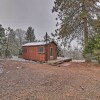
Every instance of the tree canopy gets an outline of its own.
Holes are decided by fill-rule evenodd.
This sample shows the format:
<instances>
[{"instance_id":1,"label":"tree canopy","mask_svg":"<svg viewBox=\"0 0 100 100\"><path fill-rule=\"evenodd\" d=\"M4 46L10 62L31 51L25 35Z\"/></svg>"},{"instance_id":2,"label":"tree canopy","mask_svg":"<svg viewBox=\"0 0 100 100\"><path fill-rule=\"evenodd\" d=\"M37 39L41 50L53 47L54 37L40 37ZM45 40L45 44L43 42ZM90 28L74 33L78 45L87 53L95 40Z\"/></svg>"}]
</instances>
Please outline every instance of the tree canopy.
<instances>
[{"instance_id":1,"label":"tree canopy","mask_svg":"<svg viewBox=\"0 0 100 100\"><path fill-rule=\"evenodd\" d=\"M47 32L46 33L44 37L44 42L50 42L51 39Z\"/></svg>"},{"instance_id":2,"label":"tree canopy","mask_svg":"<svg viewBox=\"0 0 100 100\"><path fill-rule=\"evenodd\" d=\"M31 42L35 41L35 37L34 30L31 26L29 27L28 28L26 34L26 38L27 42Z\"/></svg>"},{"instance_id":3,"label":"tree canopy","mask_svg":"<svg viewBox=\"0 0 100 100\"><path fill-rule=\"evenodd\" d=\"M1 38L5 36L5 31L3 27L2 26L1 24L0 26L0 36Z\"/></svg>"},{"instance_id":4,"label":"tree canopy","mask_svg":"<svg viewBox=\"0 0 100 100\"><path fill-rule=\"evenodd\" d=\"M100 11L100 6L97 4L100 3L100 0L55 0L54 2L54 6L52 11L58 13L58 18L56 19L61 21L57 21L60 23L57 23L58 29L56 30L56 34L57 34L62 38L70 39L70 41L76 38L82 40L85 45L85 47L88 41L88 37L93 34L95 33L94 30L95 27L99 24L100 24L97 20L97 15L99 15Z\"/></svg>"}]
</instances>

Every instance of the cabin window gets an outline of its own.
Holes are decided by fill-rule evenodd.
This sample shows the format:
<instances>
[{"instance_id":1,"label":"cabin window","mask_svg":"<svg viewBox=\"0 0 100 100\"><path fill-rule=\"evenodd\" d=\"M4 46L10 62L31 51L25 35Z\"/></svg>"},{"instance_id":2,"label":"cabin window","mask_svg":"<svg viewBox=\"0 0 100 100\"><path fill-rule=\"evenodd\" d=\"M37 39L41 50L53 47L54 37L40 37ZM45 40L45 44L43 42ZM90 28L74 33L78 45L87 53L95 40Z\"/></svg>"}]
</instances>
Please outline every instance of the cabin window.
<instances>
[{"instance_id":1,"label":"cabin window","mask_svg":"<svg viewBox=\"0 0 100 100\"><path fill-rule=\"evenodd\" d=\"M26 50L28 49L24 48L22 49L23 53L26 53L28 51Z\"/></svg>"},{"instance_id":2,"label":"cabin window","mask_svg":"<svg viewBox=\"0 0 100 100\"><path fill-rule=\"evenodd\" d=\"M44 53L44 47L38 47L38 53Z\"/></svg>"}]
</instances>

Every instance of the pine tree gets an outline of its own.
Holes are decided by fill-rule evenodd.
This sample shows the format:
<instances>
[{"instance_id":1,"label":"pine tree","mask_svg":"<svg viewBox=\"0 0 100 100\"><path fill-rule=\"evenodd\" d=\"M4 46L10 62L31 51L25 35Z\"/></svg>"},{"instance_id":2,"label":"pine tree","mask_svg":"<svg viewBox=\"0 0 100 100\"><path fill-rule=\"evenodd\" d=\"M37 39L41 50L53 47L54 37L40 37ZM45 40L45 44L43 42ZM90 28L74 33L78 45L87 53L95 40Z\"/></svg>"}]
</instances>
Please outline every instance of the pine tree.
<instances>
[{"instance_id":1,"label":"pine tree","mask_svg":"<svg viewBox=\"0 0 100 100\"><path fill-rule=\"evenodd\" d=\"M57 34L62 38L66 37L66 39L68 39L72 40L76 38L80 39L81 36L83 38L80 40L83 40L84 46L86 49L87 45L88 39L91 34L96 33L94 32L95 24L95 19L97 18L97 14L100 13L99 10L100 12L100 6L97 4L100 3L100 0L55 0L54 4L55 4L53 8L53 12L57 12L58 14L58 18L56 18L60 20L59 22L61 23L57 23L57 26L61 27L56 30L56 34Z\"/></svg>"},{"instance_id":2,"label":"pine tree","mask_svg":"<svg viewBox=\"0 0 100 100\"><path fill-rule=\"evenodd\" d=\"M87 62L91 62L92 59L95 58L94 55L94 50L96 42L96 37L94 36L90 36L92 37L89 37L87 44L87 46L84 50L83 55L85 58Z\"/></svg>"},{"instance_id":3,"label":"pine tree","mask_svg":"<svg viewBox=\"0 0 100 100\"><path fill-rule=\"evenodd\" d=\"M5 31L3 27L2 26L1 24L0 26L0 36L1 38L5 36Z\"/></svg>"},{"instance_id":4,"label":"pine tree","mask_svg":"<svg viewBox=\"0 0 100 100\"><path fill-rule=\"evenodd\" d=\"M16 50L17 50L16 47L18 47L16 43L15 33L14 30L9 27L6 29L6 42L4 43L6 43L5 56L7 57L11 57L11 55L14 55Z\"/></svg>"},{"instance_id":5,"label":"pine tree","mask_svg":"<svg viewBox=\"0 0 100 100\"><path fill-rule=\"evenodd\" d=\"M47 32L46 33L44 37L44 42L50 42L51 39Z\"/></svg>"},{"instance_id":6,"label":"pine tree","mask_svg":"<svg viewBox=\"0 0 100 100\"><path fill-rule=\"evenodd\" d=\"M28 28L26 34L26 38L27 42L34 42L35 40L34 28L33 30L31 26L29 27Z\"/></svg>"},{"instance_id":7,"label":"pine tree","mask_svg":"<svg viewBox=\"0 0 100 100\"><path fill-rule=\"evenodd\" d=\"M9 32L8 37L10 42L15 42L15 34L14 30L9 27L8 28Z\"/></svg>"},{"instance_id":8,"label":"pine tree","mask_svg":"<svg viewBox=\"0 0 100 100\"><path fill-rule=\"evenodd\" d=\"M15 32L16 37L18 40L20 48L25 41L25 33L27 32L21 29L16 29Z\"/></svg>"},{"instance_id":9,"label":"pine tree","mask_svg":"<svg viewBox=\"0 0 100 100\"><path fill-rule=\"evenodd\" d=\"M98 60L100 64L100 15L96 16L99 18L95 21L96 25L95 23L95 29L97 34L95 36L94 51L94 55L96 55L96 57ZM93 42L93 41L92 40L92 42Z\"/></svg>"},{"instance_id":10,"label":"pine tree","mask_svg":"<svg viewBox=\"0 0 100 100\"><path fill-rule=\"evenodd\" d=\"M94 45L94 50L93 48L95 57L97 59L100 64L100 32L99 32L96 37L96 41L95 39L96 43ZM92 40L92 42L93 42L93 41Z\"/></svg>"},{"instance_id":11,"label":"pine tree","mask_svg":"<svg viewBox=\"0 0 100 100\"><path fill-rule=\"evenodd\" d=\"M95 34L91 35L88 39L87 46L84 50L84 54L85 58L89 60L90 62L91 59L95 59L99 61L100 64L100 16L98 15L97 17L99 18L94 21L95 25L94 27L95 29Z\"/></svg>"},{"instance_id":12,"label":"pine tree","mask_svg":"<svg viewBox=\"0 0 100 100\"><path fill-rule=\"evenodd\" d=\"M1 24L0 27L0 56L2 56L3 55L4 47L5 35L5 30L2 26Z\"/></svg>"}]
</instances>

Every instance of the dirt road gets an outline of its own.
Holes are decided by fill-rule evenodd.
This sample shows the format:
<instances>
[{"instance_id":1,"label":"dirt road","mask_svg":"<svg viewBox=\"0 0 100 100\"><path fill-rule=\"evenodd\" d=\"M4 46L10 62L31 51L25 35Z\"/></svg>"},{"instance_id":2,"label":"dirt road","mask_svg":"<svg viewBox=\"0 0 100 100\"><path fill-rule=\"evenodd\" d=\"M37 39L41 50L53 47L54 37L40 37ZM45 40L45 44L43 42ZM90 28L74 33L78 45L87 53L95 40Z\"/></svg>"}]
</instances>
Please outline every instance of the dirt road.
<instances>
[{"instance_id":1,"label":"dirt road","mask_svg":"<svg viewBox=\"0 0 100 100\"><path fill-rule=\"evenodd\" d=\"M32 62L22 62L7 60L5 60L0 61L0 66L2 67L3 71L3 73L0 73L0 100L100 100L100 65L91 64L81 63L75 63L69 62L71 63L66 63L60 66L61 67L47 65L45 64L40 64Z\"/></svg>"}]
</instances>

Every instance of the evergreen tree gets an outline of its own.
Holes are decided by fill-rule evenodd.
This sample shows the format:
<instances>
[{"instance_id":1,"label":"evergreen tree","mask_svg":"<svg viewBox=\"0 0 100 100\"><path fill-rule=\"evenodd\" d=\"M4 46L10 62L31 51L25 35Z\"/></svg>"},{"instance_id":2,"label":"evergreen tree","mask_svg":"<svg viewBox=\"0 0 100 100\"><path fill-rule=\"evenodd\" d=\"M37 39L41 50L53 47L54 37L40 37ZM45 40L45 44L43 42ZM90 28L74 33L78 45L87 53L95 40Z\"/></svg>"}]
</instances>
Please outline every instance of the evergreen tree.
<instances>
[{"instance_id":1,"label":"evergreen tree","mask_svg":"<svg viewBox=\"0 0 100 100\"><path fill-rule=\"evenodd\" d=\"M20 48L19 43L17 40L16 35L14 30L9 27L7 29L7 35L6 33L7 37L6 47L6 51L10 54L8 55L9 57L11 53L11 55L18 55L19 49Z\"/></svg>"},{"instance_id":2,"label":"evergreen tree","mask_svg":"<svg viewBox=\"0 0 100 100\"><path fill-rule=\"evenodd\" d=\"M98 33L96 37L96 43L94 45L94 53L95 57L98 61L100 64L100 33Z\"/></svg>"},{"instance_id":3,"label":"evergreen tree","mask_svg":"<svg viewBox=\"0 0 100 100\"><path fill-rule=\"evenodd\" d=\"M58 14L58 18L56 19L60 19L59 23L57 23L57 26L61 25L60 26L60 28L56 30L56 34L57 34L62 38L64 38L72 40L76 38L80 39L80 37L82 37L81 40L83 40L84 46L84 48L87 48L87 44L89 36L94 33L95 35L95 30L96 24L99 22L95 23L95 19L97 18L97 14L99 14L100 12L99 13L100 9L100 6L97 4L100 3L100 0L55 0L54 4L55 4L53 8L53 12L57 12Z\"/></svg>"},{"instance_id":4,"label":"evergreen tree","mask_svg":"<svg viewBox=\"0 0 100 100\"><path fill-rule=\"evenodd\" d=\"M7 57L11 57L12 54L13 56L16 50L16 42L14 30L9 27L6 29L6 40L5 45L6 43L5 56Z\"/></svg>"},{"instance_id":5,"label":"evergreen tree","mask_svg":"<svg viewBox=\"0 0 100 100\"><path fill-rule=\"evenodd\" d=\"M1 24L0 26L0 38L4 37L5 35L5 31L3 27L2 26Z\"/></svg>"},{"instance_id":6,"label":"evergreen tree","mask_svg":"<svg viewBox=\"0 0 100 100\"><path fill-rule=\"evenodd\" d=\"M47 32L46 33L44 37L44 42L50 42L51 39Z\"/></svg>"},{"instance_id":7,"label":"evergreen tree","mask_svg":"<svg viewBox=\"0 0 100 100\"><path fill-rule=\"evenodd\" d=\"M87 46L84 50L84 54L85 58L89 59L87 60L95 59L99 61L100 64L100 18L98 15L97 17L99 18L94 21L95 23L95 34L91 35L88 40L87 45Z\"/></svg>"},{"instance_id":8,"label":"evergreen tree","mask_svg":"<svg viewBox=\"0 0 100 100\"><path fill-rule=\"evenodd\" d=\"M95 58L94 55L94 50L96 42L96 40L95 36L90 36L92 37L89 37L87 44L87 46L84 50L83 55L86 59L87 62L91 62L92 59Z\"/></svg>"},{"instance_id":9,"label":"evergreen tree","mask_svg":"<svg viewBox=\"0 0 100 100\"><path fill-rule=\"evenodd\" d=\"M60 57L64 57L63 51L61 47L59 46L58 45L57 52L57 56Z\"/></svg>"},{"instance_id":10,"label":"evergreen tree","mask_svg":"<svg viewBox=\"0 0 100 100\"><path fill-rule=\"evenodd\" d=\"M16 37L18 40L20 48L25 41L25 33L27 32L21 29L16 29L15 32Z\"/></svg>"},{"instance_id":11,"label":"evergreen tree","mask_svg":"<svg viewBox=\"0 0 100 100\"><path fill-rule=\"evenodd\" d=\"M99 18L95 21L96 25L95 32L97 33L95 37L94 47L93 51L95 52L93 52L95 57L98 61L100 64L100 16L97 17ZM92 42L93 42L93 41L92 40Z\"/></svg>"},{"instance_id":12,"label":"evergreen tree","mask_svg":"<svg viewBox=\"0 0 100 100\"><path fill-rule=\"evenodd\" d=\"M14 30L9 27L8 28L9 33L8 36L10 42L15 42L15 34Z\"/></svg>"},{"instance_id":13,"label":"evergreen tree","mask_svg":"<svg viewBox=\"0 0 100 100\"><path fill-rule=\"evenodd\" d=\"M26 38L27 42L34 42L35 40L34 28L33 30L31 26L29 27L28 28L26 34Z\"/></svg>"},{"instance_id":14,"label":"evergreen tree","mask_svg":"<svg viewBox=\"0 0 100 100\"><path fill-rule=\"evenodd\" d=\"M4 52L4 48L5 36L5 30L2 26L1 24L0 27L0 56L2 56Z\"/></svg>"}]
</instances>

